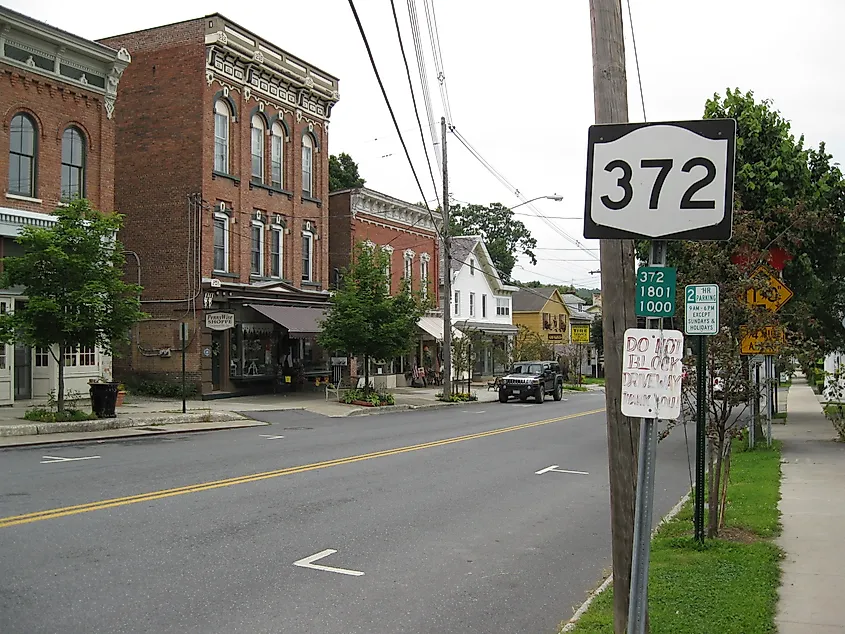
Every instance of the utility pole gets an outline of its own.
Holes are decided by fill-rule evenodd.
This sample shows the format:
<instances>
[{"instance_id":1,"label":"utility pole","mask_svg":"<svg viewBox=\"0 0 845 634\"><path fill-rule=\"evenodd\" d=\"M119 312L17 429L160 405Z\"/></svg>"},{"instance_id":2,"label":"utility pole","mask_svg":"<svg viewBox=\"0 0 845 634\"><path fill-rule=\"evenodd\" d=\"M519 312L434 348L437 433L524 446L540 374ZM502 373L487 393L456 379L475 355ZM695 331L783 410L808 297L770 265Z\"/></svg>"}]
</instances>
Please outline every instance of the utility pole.
<instances>
[{"instance_id":1,"label":"utility pole","mask_svg":"<svg viewBox=\"0 0 845 634\"><path fill-rule=\"evenodd\" d=\"M442 169L443 176L442 195L442 216L443 282L444 287L443 300L443 344L442 359L444 368L443 377L443 391L444 399L448 398L451 393L451 371L452 365L451 342L451 259L450 218L448 183L447 156L447 130L445 117L441 117Z\"/></svg>"},{"instance_id":2,"label":"utility pole","mask_svg":"<svg viewBox=\"0 0 845 634\"><path fill-rule=\"evenodd\" d=\"M611 512L612 562L614 597L614 634L625 634L627 625L634 532L638 445L640 433L640 420L627 418L621 413L622 369L625 329L636 327L637 322L634 310L635 284L634 241L603 239L600 244L600 262L603 311L602 310L606 388L606 408ZM597 124L628 122L627 85L621 0L590 0L595 120Z\"/></svg>"}]
</instances>

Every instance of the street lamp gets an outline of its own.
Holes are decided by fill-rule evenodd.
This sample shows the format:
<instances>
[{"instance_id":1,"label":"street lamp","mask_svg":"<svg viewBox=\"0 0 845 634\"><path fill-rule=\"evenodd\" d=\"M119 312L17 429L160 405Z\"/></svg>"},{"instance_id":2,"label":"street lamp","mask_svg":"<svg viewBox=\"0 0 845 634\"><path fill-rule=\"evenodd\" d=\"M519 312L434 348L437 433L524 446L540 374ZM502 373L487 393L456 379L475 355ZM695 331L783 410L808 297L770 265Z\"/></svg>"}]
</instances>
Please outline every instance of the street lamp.
<instances>
[{"instance_id":1,"label":"street lamp","mask_svg":"<svg viewBox=\"0 0 845 634\"><path fill-rule=\"evenodd\" d=\"M563 196L555 194L553 195L539 196L519 204L514 206L510 207L511 210L538 200L543 199L553 200L554 201L559 202L563 200Z\"/></svg>"}]
</instances>

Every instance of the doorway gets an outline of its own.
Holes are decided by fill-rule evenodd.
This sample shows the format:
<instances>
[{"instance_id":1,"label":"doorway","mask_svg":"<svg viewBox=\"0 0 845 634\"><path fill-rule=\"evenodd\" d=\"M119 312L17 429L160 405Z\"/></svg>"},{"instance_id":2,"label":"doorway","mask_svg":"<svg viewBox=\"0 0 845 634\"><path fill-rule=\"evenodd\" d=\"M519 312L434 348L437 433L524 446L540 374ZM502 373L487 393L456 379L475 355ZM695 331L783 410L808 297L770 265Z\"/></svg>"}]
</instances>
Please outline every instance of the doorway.
<instances>
[{"instance_id":1,"label":"doorway","mask_svg":"<svg viewBox=\"0 0 845 634\"><path fill-rule=\"evenodd\" d=\"M16 342L14 348L14 378L15 400L26 400L32 398L32 363L31 365L32 353L31 348L23 344Z\"/></svg>"},{"instance_id":2,"label":"doorway","mask_svg":"<svg viewBox=\"0 0 845 634\"><path fill-rule=\"evenodd\" d=\"M212 387L213 391L220 391L222 386L222 357L224 350L224 341L223 337L224 333L221 331L212 331L211 357L212 361L211 366L211 371Z\"/></svg>"}]
</instances>

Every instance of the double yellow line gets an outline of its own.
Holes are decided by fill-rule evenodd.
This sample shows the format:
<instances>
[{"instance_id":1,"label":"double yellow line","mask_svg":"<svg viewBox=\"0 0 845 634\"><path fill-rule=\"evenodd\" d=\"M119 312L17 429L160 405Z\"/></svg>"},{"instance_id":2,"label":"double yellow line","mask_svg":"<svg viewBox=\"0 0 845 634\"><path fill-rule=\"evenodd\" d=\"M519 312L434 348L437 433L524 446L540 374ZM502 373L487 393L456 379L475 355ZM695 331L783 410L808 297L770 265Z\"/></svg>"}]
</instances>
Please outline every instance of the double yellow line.
<instances>
[{"instance_id":1,"label":"double yellow line","mask_svg":"<svg viewBox=\"0 0 845 634\"><path fill-rule=\"evenodd\" d=\"M512 432L603 412L602 408L554 418L424 443L353 456L231 478L190 485L130 496L115 498L19 515L0 518L0 528L4 528L24 524L111 508L226 487L354 463L372 459L396 455Z\"/></svg>"}]
</instances>

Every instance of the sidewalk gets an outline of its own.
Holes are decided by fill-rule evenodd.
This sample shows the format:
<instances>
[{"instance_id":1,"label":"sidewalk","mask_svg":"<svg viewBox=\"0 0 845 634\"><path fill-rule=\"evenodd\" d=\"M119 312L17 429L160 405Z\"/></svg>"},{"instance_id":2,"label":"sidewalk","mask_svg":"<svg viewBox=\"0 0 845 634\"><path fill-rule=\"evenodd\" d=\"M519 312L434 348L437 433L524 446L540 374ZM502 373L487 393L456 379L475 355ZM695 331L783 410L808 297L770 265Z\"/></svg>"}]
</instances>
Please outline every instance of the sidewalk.
<instances>
[{"instance_id":1,"label":"sidewalk","mask_svg":"<svg viewBox=\"0 0 845 634\"><path fill-rule=\"evenodd\" d=\"M803 377L795 377L790 389L787 425L774 427L774 436L783 442L781 502L783 532L778 541L785 554L776 622L780 634L845 633L845 551L842 546L842 528L845 523L845 445L834 441L836 433L831 424L824 416L818 399Z\"/></svg>"}]
</instances>

